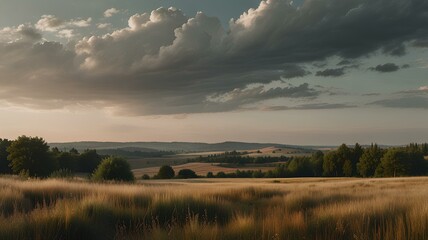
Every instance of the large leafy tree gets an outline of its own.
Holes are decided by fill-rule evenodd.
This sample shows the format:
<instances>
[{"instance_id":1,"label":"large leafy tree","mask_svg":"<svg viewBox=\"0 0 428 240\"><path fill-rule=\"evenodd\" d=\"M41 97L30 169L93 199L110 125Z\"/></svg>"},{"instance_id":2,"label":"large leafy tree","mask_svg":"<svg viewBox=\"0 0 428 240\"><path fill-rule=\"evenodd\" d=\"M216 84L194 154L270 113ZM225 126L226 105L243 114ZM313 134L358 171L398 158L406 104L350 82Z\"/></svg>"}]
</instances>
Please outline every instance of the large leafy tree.
<instances>
[{"instance_id":1,"label":"large leafy tree","mask_svg":"<svg viewBox=\"0 0 428 240\"><path fill-rule=\"evenodd\" d=\"M324 154L323 152L319 150L312 154L311 159L311 163L314 177L315 176L322 176L323 170L323 162Z\"/></svg>"},{"instance_id":2,"label":"large leafy tree","mask_svg":"<svg viewBox=\"0 0 428 240\"><path fill-rule=\"evenodd\" d=\"M11 144L13 142L6 139L0 139L0 174L7 174L12 173L12 170L9 165L10 162L7 160L8 154L7 149Z\"/></svg>"},{"instance_id":3,"label":"large leafy tree","mask_svg":"<svg viewBox=\"0 0 428 240\"><path fill-rule=\"evenodd\" d=\"M125 159L116 157L108 157L101 162L95 171L93 175L94 180L104 180L127 181L132 181L134 180L134 176L132 172L129 164Z\"/></svg>"},{"instance_id":4,"label":"large leafy tree","mask_svg":"<svg viewBox=\"0 0 428 240\"><path fill-rule=\"evenodd\" d=\"M87 150L80 154L78 161L78 167L79 171L89 173L93 173L94 171L98 166L101 163L102 159L100 155L95 151L97 150ZM73 154L72 151L71 154Z\"/></svg>"},{"instance_id":5,"label":"large leafy tree","mask_svg":"<svg viewBox=\"0 0 428 240\"><path fill-rule=\"evenodd\" d=\"M160 168L156 177L160 179L170 179L174 177L175 175L175 173L172 167L167 165L165 165Z\"/></svg>"},{"instance_id":6,"label":"large leafy tree","mask_svg":"<svg viewBox=\"0 0 428 240\"><path fill-rule=\"evenodd\" d=\"M346 161L345 159L343 166L342 171L343 169L343 175L346 177L350 177L354 176L354 169L353 164L351 160L347 159Z\"/></svg>"},{"instance_id":7,"label":"large leafy tree","mask_svg":"<svg viewBox=\"0 0 428 240\"><path fill-rule=\"evenodd\" d=\"M76 172L78 169L78 163L79 155L74 154L70 152L60 152L55 154L56 160L57 158L58 165L60 169L67 169L71 171L72 172Z\"/></svg>"},{"instance_id":8,"label":"large leafy tree","mask_svg":"<svg viewBox=\"0 0 428 240\"><path fill-rule=\"evenodd\" d=\"M25 174L34 177L45 177L49 175L56 167L55 161L49 151L49 147L43 138L35 137L20 136L7 148L8 154L9 152L8 158L11 167L14 173L21 174Z\"/></svg>"},{"instance_id":9,"label":"large leafy tree","mask_svg":"<svg viewBox=\"0 0 428 240\"><path fill-rule=\"evenodd\" d=\"M193 170L189 169L181 169L178 173L177 177L180 178L185 178L183 179L192 178L196 178L198 177L196 173Z\"/></svg>"},{"instance_id":10,"label":"large leafy tree","mask_svg":"<svg viewBox=\"0 0 428 240\"><path fill-rule=\"evenodd\" d=\"M374 176L376 168L377 168L380 163L383 156L384 152L377 144L371 144L371 146L365 149L357 165L358 172L361 176L366 177L370 177Z\"/></svg>"},{"instance_id":11,"label":"large leafy tree","mask_svg":"<svg viewBox=\"0 0 428 240\"><path fill-rule=\"evenodd\" d=\"M290 177L307 177L314 176L313 173L312 165L309 157L294 157L293 159L287 162L288 163L287 167L288 173Z\"/></svg>"},{"instance_id":12,"label":"large leafy tree","mask_svg":"<svg viewBox=\"0 0 428 240\"><path fill-rule=\"evenodd\" d=\"M376 170L376 176L391 177L407 176L418 175L423 175L426 171L426 163L421 152L415 148L392 148L387 151L381 160L380 164Z\"/></svg>"},{"instance_id":13,"label":"large leafy tree","mask_svg":"<svg viewBox=\"0 0 428 240\"><path fill-rule=\"evenodd\" d=\"M338 176L342 176L342 168L343 164L341 164L340 157L337 151L331 151L324 155L323 166L323 175L326 176L333 176L337 177Z\"/></svg>"}]
</instances>

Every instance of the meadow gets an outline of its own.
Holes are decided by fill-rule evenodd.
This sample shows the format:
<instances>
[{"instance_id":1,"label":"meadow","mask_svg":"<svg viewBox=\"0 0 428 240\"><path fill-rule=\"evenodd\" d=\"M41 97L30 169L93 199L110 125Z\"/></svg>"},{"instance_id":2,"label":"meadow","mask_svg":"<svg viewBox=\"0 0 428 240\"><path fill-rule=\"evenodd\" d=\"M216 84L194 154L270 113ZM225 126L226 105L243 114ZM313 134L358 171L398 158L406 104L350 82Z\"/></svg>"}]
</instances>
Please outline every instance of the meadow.
<instances>
[{"instance_id":1,"label":"meadow","mask_svg":"<svg viewBox=\"0 0 428 240\"><path fill-rule=\"evenodd\" d=\"M24 180L14 177L1 177L0 182L0 239L428 239L428 177L368 179L347 178L255 179L203 179L181 180L158 180L140 181L134 184L102 183L95 183L77 179L71 180L50 179L46 180Z\"/></svg>"}]
</instances>

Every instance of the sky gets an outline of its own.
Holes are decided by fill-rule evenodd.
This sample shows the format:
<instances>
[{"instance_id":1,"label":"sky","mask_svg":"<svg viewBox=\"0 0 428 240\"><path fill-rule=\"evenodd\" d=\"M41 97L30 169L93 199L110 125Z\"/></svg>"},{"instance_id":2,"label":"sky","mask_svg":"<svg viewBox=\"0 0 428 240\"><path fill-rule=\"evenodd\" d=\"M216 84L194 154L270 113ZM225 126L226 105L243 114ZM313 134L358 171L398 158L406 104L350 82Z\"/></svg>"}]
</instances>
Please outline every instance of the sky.
<instances>
[{"instance_id":1,"label":"sky","mask_svg":"<svg viewBox=\"0 0 428 240\"><path fill-rule=\"evenodd\" d=\"M428 2L424 0L303 0L296 1L276 0L257 1L253 0L104 0L73 0L0 0L0 138L15 139L19 135L40 136L50 142L83 141L170 141L215 142L231 141L266 142L306 145L322 145L363 143L397 144L428 142Z\"/></svg>"}]
</instances>

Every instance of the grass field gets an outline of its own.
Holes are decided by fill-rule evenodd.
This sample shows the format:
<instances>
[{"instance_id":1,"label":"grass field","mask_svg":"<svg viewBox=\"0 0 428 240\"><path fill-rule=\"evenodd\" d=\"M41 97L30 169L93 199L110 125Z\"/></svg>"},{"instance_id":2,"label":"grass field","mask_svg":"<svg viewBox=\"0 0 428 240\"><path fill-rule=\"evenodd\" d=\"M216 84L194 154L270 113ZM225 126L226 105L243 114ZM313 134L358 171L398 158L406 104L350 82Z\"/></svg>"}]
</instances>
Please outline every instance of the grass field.
<instances>
[{"instance_id":1,"label":"grass field","mask_svg":"<svg viewBox=\"0 0 428 240\"><path fill-rule=\"evenodd\" d=\"M100 184L81 181L47 180L30 180L24 181L13 178L0 178L0 239L428 239L428 177L414 178L376 179L337 179L315 178L293 179L220 179L172 180L142 181L132 185L110 184Z\"/></svg>"}]
</instances>

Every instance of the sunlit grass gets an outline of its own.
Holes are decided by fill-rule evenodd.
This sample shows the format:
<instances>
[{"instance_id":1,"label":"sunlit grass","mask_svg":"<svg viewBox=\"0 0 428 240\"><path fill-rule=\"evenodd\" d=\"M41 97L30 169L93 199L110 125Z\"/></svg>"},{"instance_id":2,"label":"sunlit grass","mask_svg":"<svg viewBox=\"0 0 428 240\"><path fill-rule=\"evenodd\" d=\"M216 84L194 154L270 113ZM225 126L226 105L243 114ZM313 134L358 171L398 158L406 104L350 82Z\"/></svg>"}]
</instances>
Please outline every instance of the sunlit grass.
<instances>
[{"instance_id":1,"label":"sunlit grass","mask_svg":"<svg viewBox=\"0 0 428 240\"><path fill-rule=\"evenodd\" d=\"M278 179L275 183L268 179L198 180L151 181L129 185L121 184L104 184L81 181L49 180L22 180L10 178L0 178L0 239L428 239L428 178L366 179Z\"/></svg>"}]
</instances>

